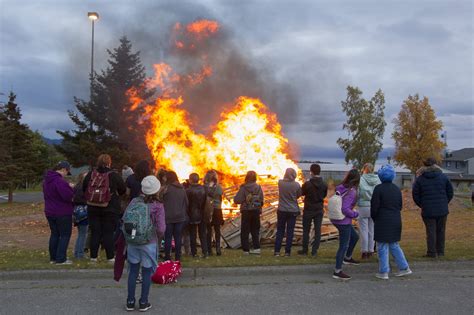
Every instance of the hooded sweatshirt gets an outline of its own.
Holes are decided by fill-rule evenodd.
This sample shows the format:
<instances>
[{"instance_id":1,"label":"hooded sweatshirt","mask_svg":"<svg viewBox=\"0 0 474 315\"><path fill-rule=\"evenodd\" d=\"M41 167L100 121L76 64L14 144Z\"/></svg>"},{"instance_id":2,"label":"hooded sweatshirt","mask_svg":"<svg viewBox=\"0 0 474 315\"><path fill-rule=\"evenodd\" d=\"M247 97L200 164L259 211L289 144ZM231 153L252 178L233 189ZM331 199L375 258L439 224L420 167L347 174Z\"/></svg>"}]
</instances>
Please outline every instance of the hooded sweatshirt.
<instances>
[{"instance_id":1,"label":"hooded sweatshirt","mask_svg":"<svg viewBox=\"0 0 474 315\"><path fill-rule=\"evenodd\" d=\"M67 182L63 179L62 175L55 171L49 170L44 178L43 185L43 192L45 203L45 216L56 217L69 215L72 216L73 210L73 202L72 202L74 194L73 190Z\"/></svg>"},{"instance_id":2,"label":"hooded sweatshirt","mask_svg":"<svg viewBox=\"0 0 474 315\"><path fill-rule=\"evenodd\" d=\"M261 201L263 205L264 197L263 191L261 187L261 186L254 182L250 183L244 184L240 186L239 190L234 198L234 203L236 204L240 204L240 211L253 210L260 210L260 208L258 209L251 208L249 204L248 205L246 199L249 194L255 194L253 195L259 194Z\"/></svg>"},{"instance_id":3,"label":"hooded sweatshirt","mask_svg":"<svg viewBox=\"0 0 474 315\"><path fill-rule=\"evenodd\" d=\"M302 195L305 197L304 202L304 216L310 215L321 214L323 213L324 199L327 194L327 186L321 177L317 176L316 177L312 177L309 181L305 182L302 187Z\"/></svg>"},{"instance_id":4,"label":"hooded sweatshirt","mask_svg":"<svg viewBox=\"0 0 474 315\"><path fill-rule=\"evenodd\" d=\"M284 212L299 213L300 210L297 199L302 196L302 192L301 187L299 183L295 181L297 175L295 170L291 168L288 168L285 173L283 180L279 180L278 184L279 192L279 200L278 211Z\"/></svg>"},{"instance_id":5,"label":"hooded sweatshirt","mask_svg":"<svg viewBox=\"0 0 474 315\"><path fill-rule=\"evenodd\" d=\"M188 200L185 189L179 182L169 184L164 188L163 197L163 202L165 210L165 214L166 224L179 223L184 222L188 220L187 209L188 211Z\"/></svg>"},{"instance_id":6,"label":"hooded sweatshirt","mask_svg":"<svg viewBox=\"0 0 474 315\"><path fill-rule=\"evenodd\" d=\"M370 204L374 188L381 183L381 182L378 175L376 174L363 174L361 177L358 192L358 201L357 205L360 207L370 207L371 203Z\"/></svg>"},{"instance_id":7,"label":"hooded sweatshirt","mask_svg":"<svg viewBox=\"0 0 474 315\"><path fill-rule=\"evenodd\" d=\"M356 204L357 194L357 188L353 187L349 189L345 187L345 186L341 184L336 187L336 192L339 192L340 196L344 195L342 198L342 212L345 216L345 218L341 220L331 220L332 223L336 225L345 225L352 224L352 219L358 217L359 213L353 209Z\"/></svg>"},{"instance_id":8,"label":"hooded sweatshirt","mask_svg":"<svg viewBox=\"0 0 474 315\"><path fill-rule=\"evenodd\" d=\"M435 166L425 168L422 174L415 181L412 192L414 201L422 210L422 216L427 218L444 216L449 213L448 204L453 197L453 188L451 183L445 174L443 174L440 168Z\"/></svg>"}]
</instances>

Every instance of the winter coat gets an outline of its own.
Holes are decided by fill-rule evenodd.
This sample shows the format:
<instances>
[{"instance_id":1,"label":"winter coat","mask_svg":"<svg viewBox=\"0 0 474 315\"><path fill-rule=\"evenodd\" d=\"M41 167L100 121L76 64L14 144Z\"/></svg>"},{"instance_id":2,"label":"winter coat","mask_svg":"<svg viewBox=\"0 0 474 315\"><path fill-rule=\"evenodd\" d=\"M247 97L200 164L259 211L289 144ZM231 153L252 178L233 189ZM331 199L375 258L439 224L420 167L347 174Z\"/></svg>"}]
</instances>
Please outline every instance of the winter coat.
<instances>
[{"instance_id":1,"label":"winter coat","mask_svg":"<svg viewBox=\"0 0 474 315\"><path fill-rule=\"evenodd\" d=\"M260 199L263 205L264 199L264 195L261 186L256 183L248 183L240 186L239 190L234 198L234 203L236 204L240 204L240 211L253 210L261 210L259 209L255 209L251 207L250 206L247 202L247 196L250 194L259 194Z\"/></svg>"},{"instance_id":2,"label":"winter coat","mask_svg":"<svg viewBox=\"0 0 474 315\"><path fill-rule=\"evenodd\" d=\"M359 213L353 210L356 204L357 198L357 189L354 187L350 188L350 189L341 184L336 187L336 192L339 192L340 196L344 195L342 198L342 212L345 216L345 218L341 220L331 220L332 223L336 225L345 225L352 224L352 219L358 217Z\"/></svg>"},{"instance_id":3,"label":"winter coat","mask_svg":"<svg viewBox=\"0 0 474 315\"><path fill-rule=\"evenodd\" d=\"M72 216L73 210L73 197L74 193L73 190L67 182L63 179L62 175L55 171L50 170L46 174L44 178L43 185L43 192L45 204L45 215L48 217L56 217L69 215Z\"/></svg>"},{"instance_id":4,"label":"winter coat","mask_svg":"<svg viewBox=\"0 0 474 315\"><path fill-rule=\"evenodd\" d=\"M186 222L188 219L187 211L188 207L188 200L185 189L180 183L177 182L166 185L162 193L163 195L163 201L165 212L166 224Z\"/></svg>"},{"instance_id":5,"label":"winter coat","mask_svg":"<svg viewBox=\"0 0 474 315\"><path fill-rule=\"evenodd\" d=\"M286 170L283 180L279 180L278 184L279 192L279 198L278 211L283 212L299 213L300 210L297 199L302 196L302 192L301 187L299 183L295 181L297 173L294 169L290 168Z\"/></svg>"},{"instance_id":6,"label":"winter coat","mask_svg":"<svg viewBox=\"0 0 474 315\"><path fill-rule=\"evenodd\" d=\"M206 191L203 185L196 184L192 184L186 189L186 193L188 200L188 206L187 213L189 217L189 224L199 224L203 217L206 200L207 196L206 195Z\"/></svg>"},{"instance_id":7,"label":"winter coat","mask_svg":"<svg viewBox=\"0 0 474 315\"><path fill-rule=\"evenodd\" d=\"M88 212L111 212L115 213L119 215L121 212L121 203L119 195L120 196L126 193L126 187L124 182L121 176L117 172L113 171L109 168L104 167L100 167L96 169L100 173L104 173L109 172L109 187L111 194L111 199L107 207L88 206ZM86 192L89 183L91 179L92 172L90 171L84 179L83 186L83 192Z\"/></svg>"},{"instance_id":8,"label":"winter coat","mask_svg":"<svg viewBox=\"0 0 474 315\"><path fill-rule=\"evenodd\" d=\"M321 177L316 176L305 182L302 187L302 194L304 197L304 216L309 216L323 213L324 203L324 199L327 195L327 186Z\"/></svg>"},{"instance_id":9,"label":"winter coat","mask_svg":"<svg viewBox=\"0 0 474 315\"><path fill-rule=\"evenodd\" d=\"M412 194L414 202L422 209L422 216L427 218L444 216L449 213L448 204L453 197L453 188L451 183L445 174L444 175L439 167L429 167L424 170L423 174L417 178L413 186Z\"/></svg>"},{"instance_id":10,"label":"winter coat","mask_svg":"<svg viewBox=\"0 0 474 315\"><path fill-rule=\"evenodd\" d=\"M374 188L381 183L381 182L377 174L364 174L361 176L360 183L358 189L358 200L357 205L360 207L370 207L371 203L371 200ZM370 217L369 213L366 217Z\"/></svg>"},{"instance_id":11,"label":"winter coat","mask_svg":"<svg viewBox=\"0 0 474 315\"><path fill-rule=\"evenodd\" d=\"M394 184L390 182L385 182L376 186L373 192L371 203L371 216L374 222L374 240L378 242L391 243L400 241L402 228L401 214L402 204L402 195L400 189Z\"/></svg>"}]
</instances>

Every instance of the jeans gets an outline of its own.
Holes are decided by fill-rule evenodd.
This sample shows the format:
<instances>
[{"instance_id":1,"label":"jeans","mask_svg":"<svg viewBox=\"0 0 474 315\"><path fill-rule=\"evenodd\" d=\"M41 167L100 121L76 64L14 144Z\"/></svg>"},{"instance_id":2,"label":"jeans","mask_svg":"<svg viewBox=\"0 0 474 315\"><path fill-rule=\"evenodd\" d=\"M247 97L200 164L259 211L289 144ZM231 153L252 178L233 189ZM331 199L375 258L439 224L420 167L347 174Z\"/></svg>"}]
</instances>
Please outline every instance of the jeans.
<instances>
[{"instance_id":1,"label":"jeans","mask_svg":"<svg viewBox=\"0 0 474 315\"><path fill-rule=\"evenodd\" d=\"M379 261L379 273L390 273L389 258L389 250L396 263L400 271L408 269L409 267L408 263L404 255L403 251L400 247L398 242L390 243L377 242L378 255Z\"/></svg>"},{"instance_id":2,"label":"jeans","mask_svg":"<svg viewBox=\"0 0 474 315\"><path fill-rule=\"evenodd\" d=\"M49 243L49 247L50 261L54 261L57 263L64 263L67 259L67 250L71 235L72 231L72 215L68 215L66 216L62 216L56 217L48 216L47 218L51 232Z\"/></svg>"},{"instance_id":3,"label":"jeans","mask_svg":"<svg viewBox=\"0 0 474 315\"><path fill-rule=\"evenodd\" d=\"M203 255L207 255L207 249L208 251L207 242L207 229L206 224L203 220L198 224L189 224L190 239L191 253L194 257L197 253L197 241L196 243L197 234L199 234L199 238L200 240L202 253Z\"/></svg>"},{"instance_id":4,"label":"jeans","mask_svg":"<svg viewBox=\"0 0 474 315\"><path fill-rule=\"evenodd\" d=\"M75 245L74 252L74 257L77 258L84 258L84 251L86 240L88 228L88 224L85 224L81 225L77 225L78 234Z\"/></svg>"},{"instance_id":5,"label":"jeans","mask_svg":"<svg viewBox=\"0 0 474 315\"><path fill-rule=\"evenodd\" d=\"M152 272L153 268L146 268L142 267L142 281L141 296L139 302L140 304L144 304L148 303L148 299L151 283ZM128 280L128 294L127 301L135 301L136 281L139 273L140 265L139 263L135 264L130 264Z\"/></svg>"},{"instance_id":6,"label":"jeans","mask_svg":"<svg viewBox=\"0 0 474 315\"><path fill-rule=\"evenodd\" d=\"M101 240L106 252L107 259L111 259L114 258L114 234L116 230L118 217L116 213L110 212L99 211L89 211L88 216L89 220L89 224L91 228L90 258L97 258L99 246L101 242Z\"/></svg>"},{"instance_id":7,"label":"jeans","mask_svg":"<svg viewBox=\"0 0 474 315\"><path fill-rule=\"evenodd\" d=\"M343 258L351 258L355 246L359 240L359 236L352 225L351 223L346 225L335 225L339 232L339 247L336 256L336 270L342 270Z\"/></svg>"},{"instance_id":8,"label":"jeans","mask_svg":"<svg viewBox=\"0 0 474 315\"><path fill-rule=\"evenodd\" d=\"M303 215L303 243L302 248L304 253L308 253L309 238L310 240L311 223L314 222L314 240L312 245L312 249L311 253L315 255L319 249L321 237L321 227L323 219L323 212L315 214L307 215Z\"/></svg>"},{"instance_id":9,"label":"jeans","mask_svg":"<svg viewBox=\"0 0 474 315\"><path fill-rule=\"evenodd\" d=\"M361 217L360 215L358 219L359 223L359 228L361 244L361 252L364 253L373 253L374 251L374 244L375 246L374 237L374 223L371 217Z\"/></svg>"},{"instance_id":10,"label":"jeans","mask_svg":"<svg viewBox=\"0 0 474 315\"><path fill-rule=\"evenodd\" d=\"M216 246L216 252L220 254L221 249L220 247L221 235L220 224L207 224L207 240L208 254L211 255L212 253L212 234L213 236L212 230L214 229L215 238Z\"/></svg>"},{"instance_id":11,"label":"jeans","mask_svg":"<svg viewBox=\"0 0 474 315\"><path fill-rule=\"evenodd\" d=\"M249 232L252 236L253 249L260 249L260 238L259 234L260 230L260 212L255 210L251 210L245 211L245 210L241 212L241 242L243 251L248 252L249 250Z\"/></svg>"},{"instance_id":12,"label":"jeans","mask_svg":"<svg viewBox=\"0 0 474 315\"><path fill-rule=\"evenodd\" d=\"M165 239L165 259L168 260L171 258L172 239L174 238L175 244L175 260L179 261L181 257L181 247L182 237L181 233L183 228L186 226L187 222L180 222L178 223L174 223L166 224Z\"/></svg>"},{"instance_id":13,"label":"jeans","mask_svg":"<svg viewBox=\"0 0 474 315\"><path fill-rule=\"evenodd\" d=\"M427 248L427 255L432 256L440 255L444 255L445 247L445 236L447 216L428 218L423 217L423 221L425 225L426 230Z\"/></svg>"},{"instance_id":14,"label":"jeans","mask_svg":"<svg viewBox=\"0 0 474 315\"><path fill-rule=\"evenodd\" d=\"M282 241L285 233L286 228L286 239L285 254L291 254L291 250L294 233L294 229L298 213L285 212L277 211L277 230L275 244L275 250L274 248L275 253L279 253L282 245Z\"/></svg>"}]
</instances>

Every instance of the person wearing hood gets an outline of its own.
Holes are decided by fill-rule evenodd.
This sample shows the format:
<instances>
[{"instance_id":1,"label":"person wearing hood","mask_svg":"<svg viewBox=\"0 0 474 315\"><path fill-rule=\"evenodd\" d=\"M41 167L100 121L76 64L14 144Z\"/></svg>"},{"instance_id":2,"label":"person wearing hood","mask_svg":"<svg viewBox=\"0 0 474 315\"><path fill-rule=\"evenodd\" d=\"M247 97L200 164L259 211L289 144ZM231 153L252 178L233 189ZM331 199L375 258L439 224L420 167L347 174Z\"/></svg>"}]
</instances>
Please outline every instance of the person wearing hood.
<instances>
[{"instance_id":1,"label":"person wearing hood","mask_svg":"<svg viewBox=\"0 0 474 315\"><path fill-rule=\"evenodd\" d=\"M392 183L395 177L395 171L392 165L388 164L381 167L377 174L382 183L376 186L372 194L370 212L371 216L374 221L374 238L377 244L379 263L379 271L375 276L380 279L388 280L390 271L389 258L389 251L394 259L399 270L396 276L399 277L408 275L412 273L402 250L398 243L401 239L402 225L401 215L402 205L402 195L400 190L396 185Z\"/></svg>"},{"instance_id":2,"label":"person wearing hood","mask_svg":"<svg viewBox=\"0 0 474 315\"><path fill-rule=\"evenodd\" d=\"M342 264L357 265L360 263L352 258L352 254L359 237L352 224L352 220L358 217L359 213L354 210L357 200L357 190L360 180L360 175L358 169L351 169L346 175L342 183L336 186L336 194L340 195L342 199L342 206L341 210L345 217L340 220L331 220L332 224L338 229L339 235L339 247L336 256L336 266L333 274L333 278L343 280L348 280L352 278L342 271Z\"/></svg>"},{"instance_id":3,"label":"person wearing hood","mask_svg":"<svg viewBox=\"0 0 474 315\"><path fill-rule=\"evenodd\" d=\"M175 244L175 260L178 261L181 259L182 231L186 225L188 220L187 210L188 208L188 200L185 189L180 183L176 173L173 171L168 171L166 174L166 185L160 193L164 204L166 224L165 239L165 260L171 260L172 239L174 238Z\"/></svg>"},{"instance_id":4,"label":"person wearing hood","mask_svg":"<svg viewBox=\"0 0 474 315\"><path fill-rule=\"evenodd\" d=\"M188 201L189 230L190 238L191 256L197 257L197 248L196 238L198 233L200 239L202 254L204 258L207 257L207 245L206 224L204 218L204 213L206 201L206 192L205 187L199 184L199 176L196 172L189 175L189 186L186 190Z\"/></svg>"},{"instance_id":5,"label":"person wearing hood","mask_svg":"<svg viewBox=\"0 0 474 315\"><path fill-rule=\"evenodd\" d=\"M51 170L47 171L43 181L44 209L46 218L47 218L51 233L49 241L49 247L50 263L59 265L72 264L67 258L67 250L72 231L73 200L74 192L72 187L64 179L65 175L70 175L70 164L66 161L61 161Z\"/></svg>"},{"instance_id":6,"label":"person wearing hood","mask_svg":"<svg viewBox=\"0 0 474 315\"><path fill-rule=\"evenodd\" d=\"M206 232L207 236L207 240L206 244L208 249L207 255L212 255L212 241L213 229L216 248L216 255L219 256L221 255L221 226L224 222L222 208L222 199L223 191L221 186L218 182L218 176L216 170L209 170L204 177L204 185L207 195L212 201L213 208L212 217L208 218L205 218L207 231Z\"/></svg>"},{"instance_id":7,"label":"person wearing hood","mask_svg":"<svg viewBox=\"0 0 474 315\"><path fill-rule=\"evenodd\" d=\"M370 204L374 188L381 183L378 175L373 173L374 167L371 163L366 163L363 167L358 192L358 201L357 203L359 215L358 219L359 223L359 228L361 252L362 259L369 259L374 254L374 223L370 215Z\"/></svg>"},{"instance_id":8,"label":"person wearing hood","mask_svg":"<svg viewBox=\"0 0 474 315\"><path fill-rule=\"evenodd\" d=\"M101 241L106 252L106 258L109 263L114 263L114 234L117 230L119 219L121 215L121 204L120 197L126 193L126 187L121 175L111 169L112 160L109 154L102 154L98 157L97 164L97 168L89 172L86 176L83 183L83 188L88 206L88 211L89 225L91 230L90 253L90 261L95 264L98 259L98 254L99 246ZM102 189L108 190L109 196L108 201L104 198L104 203L100 203L93 202L94 194L99 190L102 197ZM108 183L108 187L103 187Z\"/></svg>"},{"instance_id":9,"label":"person wearing hood","mask_svg":"<svg viewBox=\"0 0 474 315\"><path fill-rule=\"evenodd\" d=\"M253 171L248 171L245 178L244 184L240 186L239 190L234 198L234 204L240 204L241 220L241 243L244 254L254 254L258 255L261 253L260 244L260 237L259 233L260 229L260 217L264 199L264 195L261 186L256 183L257 179L257 174ZM250 251L249 242L249 233L252 235L253 249Z\"/></svg>"},{"instance_id":10,"label":"person wearing hood","mask_svg":"<svg viewBox=\"0 0 474 315\"><path fill-rule=\"evenodd\" d=\"M425 257L434 258L444 256L445 252L445 234L447 217L449 212L448 204L453 199L453 188L451 183L447 177L436 164L435 158L429 158L423 162L425 167L421 170L413 186L412 194L413 199L417 206L421 208L421 213L426 230L427 252Z\"/></svg>"},{"instance_id":11,"label":"person wearing hood","mask_svg":"<svg viewBox=\"0 0 474 315\"><path fill-rule=\"evenodd\" d=\"M298 254L306 256L308 252L309 236L311 228L311 223L314 222L314 241L312 246L311 255L316 258L319 247L321 236L321 227L323 219L324 209L324 200L327 196L328 186L323 180L320 175L321 168L319 164L312 164L310 167L310 179L302 185L302 194L304 197L303 224L303 241L302 250L298 251Z\"/></svg>"},{"instance_id":12,"label":"person wearing hood","mask_svg":"<svg viewBox=\"0 0 474 315\"><path fill-rule=\"evenodd\" d=\"M279 196L279 202L277 212L277 230L274 251L274 256L280 256L280 250L282 245L282 241L286 231L286 237L285 256L288 257L291 255L291 250L294 233L294 229L297 217L300 213L300 209L298 203L298 198L302 196L302 192L300 184L296 180L297 174L295 170L291 168L287 168L284 175L284 178L278 182Z\"/></svg>"}]
</instances>

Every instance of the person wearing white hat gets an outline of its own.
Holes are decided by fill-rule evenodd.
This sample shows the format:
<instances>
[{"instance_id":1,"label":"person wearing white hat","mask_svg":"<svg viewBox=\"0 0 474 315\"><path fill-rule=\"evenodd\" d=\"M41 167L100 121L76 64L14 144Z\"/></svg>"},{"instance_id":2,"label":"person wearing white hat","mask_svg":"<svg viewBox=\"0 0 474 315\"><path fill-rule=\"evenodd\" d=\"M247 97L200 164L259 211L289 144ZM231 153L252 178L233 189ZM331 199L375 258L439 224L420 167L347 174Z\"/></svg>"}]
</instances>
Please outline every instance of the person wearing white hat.
<instances>
[{"instance_id":1,"label":"person wearing white hat","mask_svg":"<svg viewBox=\"0 0 474 315\"><path fill-rule=\"evenodd\" d=\"M140 264L142 267L142 285L141 296L139 300L139 311L145 311L151 308L148 298L151 282L151 277L157 266L157 239L163 236L166 228L165 221L165 214L163 204L158 201L158 193L161 187L160 182L154 175L144 177L141 184L142 195L132 200L124 215L124 233L128 234L126 223L128 218L127 211L132 211L132 209L144 209L143 204L148 207L150 214L150 218L155 230L153 237L145 244L137 245L127 239L127 234L124 238L127 240L127 260L130 266L128 281L128 293L126 310L131 311L135 309L135 296L136 282L139 272Z\"/></svg>"}]
</instances>

